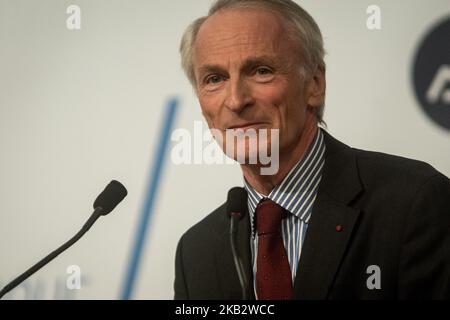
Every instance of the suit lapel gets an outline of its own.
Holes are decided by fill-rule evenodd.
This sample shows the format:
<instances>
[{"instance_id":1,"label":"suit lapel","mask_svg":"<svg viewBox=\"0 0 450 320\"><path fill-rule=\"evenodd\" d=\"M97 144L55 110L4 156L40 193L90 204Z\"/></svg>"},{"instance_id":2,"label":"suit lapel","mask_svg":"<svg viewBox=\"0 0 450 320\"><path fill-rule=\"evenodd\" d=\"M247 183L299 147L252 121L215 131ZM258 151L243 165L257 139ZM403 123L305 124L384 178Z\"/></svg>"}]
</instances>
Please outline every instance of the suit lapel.
<instances>
[{"instance_id":1,"label":"suit lapel","mask_svg":"<svg viewBox=\"0 0 450 320\"><path fill-rule=\"evenodd\" d=\"M215 270L218 270L218 279L222 293L223 299L242 300L242 293L232 254L229 233L229 220L224 212L226 227L223 228L221 236L217 240L216 261L217 265ZM239 223L237 234L237 249L242 261L243 265L249 284L247 290L248 299L254 300L255 299L253 287L253 276L251 260L250 239L251 230L248 212L245 215Z\"/></svg>"},{"instance_id":2,"label":"suit lapel","mask_svg":"<svg viewBox=\"0 0 450 320\"><path fill-rule=\"evenodd\" d=\"M322 193L317 199L317 204L313 213L314 215L308 228L295 282L294 289L296 299L326 299L336 273L343 256L360 210L350 208L337 202L326 194ZM336 231L337 226L342 226L342 232Z\"/></svg>"},{"instance_id":3,"label":"suit lapel","mask_svg":"<svg viewBox=\"0 0 450 320\"><path fill-rule=\"evenodd\" d=\"M326 299L344 254L359 214L359 210L349 206L350 202L355 199L362 190L362 186L359 179L355 155L351 148L339 142L324 132L326 147L325 164L317 197L315 202L303 247L294 286L294 294L296 299Z\"/></svg>"}]
</instances>

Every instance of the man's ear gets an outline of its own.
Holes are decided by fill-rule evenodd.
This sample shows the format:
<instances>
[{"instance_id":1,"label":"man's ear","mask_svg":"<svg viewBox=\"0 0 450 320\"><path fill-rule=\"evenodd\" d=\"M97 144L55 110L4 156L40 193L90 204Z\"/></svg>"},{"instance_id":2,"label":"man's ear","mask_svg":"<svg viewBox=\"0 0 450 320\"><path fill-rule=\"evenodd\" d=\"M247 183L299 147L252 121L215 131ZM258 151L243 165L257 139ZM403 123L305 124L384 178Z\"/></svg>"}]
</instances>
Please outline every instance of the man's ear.
<instances>
[{"instance_id":1,"label":"man's ear","mask_svg":"<svg viewBox=\"0 0 450 320\"><path fill-rule=\"evenodd\" d=\"M308 81L307 88L307 98L308 96L307 104L309 108L317 108L323 105L325 101L326 83L326 72L324 67L318 66L312 78Z\"/></svg>"}]
</instances>

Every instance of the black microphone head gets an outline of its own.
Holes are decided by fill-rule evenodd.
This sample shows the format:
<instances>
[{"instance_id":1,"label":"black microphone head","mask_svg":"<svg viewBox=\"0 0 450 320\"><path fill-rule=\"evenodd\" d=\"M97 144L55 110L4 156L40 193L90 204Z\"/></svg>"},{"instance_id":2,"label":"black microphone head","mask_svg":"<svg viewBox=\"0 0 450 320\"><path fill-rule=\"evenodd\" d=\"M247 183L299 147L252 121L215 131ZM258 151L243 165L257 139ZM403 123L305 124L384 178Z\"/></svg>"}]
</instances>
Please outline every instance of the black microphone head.
<instances>
[{"instance_id":1,"label":"black microphone head","mask_svg":"<svg viewBox=\"0 0 450 320\"><path fill-rule=\"evenodd\" d=\"M247 210L247 193L245 189L241 187L235 187L229 190L227 200L226 211L229 216L238 216L241 220L245 214Z\"/></svg>"},{"instance_id":2,"label":"black microphone head","mask_svg":"<svg viewBox=\"0 0 450 320\"><path fill-rule=\"evenodd\" d=\"M114 180L109 183L96 199L93 206L95 210L100 207L104 210L100 211L102 215L106 215L112 211L127 195L127 189L119 182Z\"/></svg>"}]
</instances>

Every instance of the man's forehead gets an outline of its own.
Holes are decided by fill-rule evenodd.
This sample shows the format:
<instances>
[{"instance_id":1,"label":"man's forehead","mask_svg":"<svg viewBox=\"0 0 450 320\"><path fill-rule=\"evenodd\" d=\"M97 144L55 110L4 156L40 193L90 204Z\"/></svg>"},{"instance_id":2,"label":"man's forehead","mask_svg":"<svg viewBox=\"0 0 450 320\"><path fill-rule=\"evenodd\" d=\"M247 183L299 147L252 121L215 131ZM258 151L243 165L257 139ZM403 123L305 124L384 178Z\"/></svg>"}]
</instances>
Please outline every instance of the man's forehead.
<instances>
[{"instance_id":1,"label":"man's forehead","mask_svg":"<svg viewBox=\"0 0 450 320\"><path fill-rule=\"evenodd\" d=\"M274 54L277 49L279 49L281 42L287 41L285 26L277 15L267 10L242 8L237 9L229 9L216 13L206 20L198 32L194 46L195 56L202 61L209 58L213 58L216 55L237 55L251 51L255 55L263 54L267 55Z\"/></svg>"}]
</instances>

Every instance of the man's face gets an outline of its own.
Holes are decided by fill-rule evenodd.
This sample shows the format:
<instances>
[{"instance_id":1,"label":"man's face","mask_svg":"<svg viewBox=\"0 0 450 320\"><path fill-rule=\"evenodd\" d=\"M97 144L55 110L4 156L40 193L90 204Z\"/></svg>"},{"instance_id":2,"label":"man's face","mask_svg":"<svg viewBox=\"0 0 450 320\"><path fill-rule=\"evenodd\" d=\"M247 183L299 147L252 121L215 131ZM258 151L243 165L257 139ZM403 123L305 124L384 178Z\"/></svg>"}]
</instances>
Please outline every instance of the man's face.
<instances>
[{"instance_id":1,"label":"man's face","mask_svg":"<svg viewBox=\"0 0 450 320\"><path fill-rule=\"evenodd\" d=\"M301 73L302 58L298 54L299 50L294 43L287 35L288 30L278 16L266 10L256 9L231 9L217 12L205 22L200 29L195 42L193 59L196 82L196 88L202 111L210 128L218 129L224 133L228 129L279 129L280 156L287 154L300 143L303 128L307 122L316 121L314 115L306 108L313 103L308 85L304 85Z\"/></svg>"}]
</instances>

